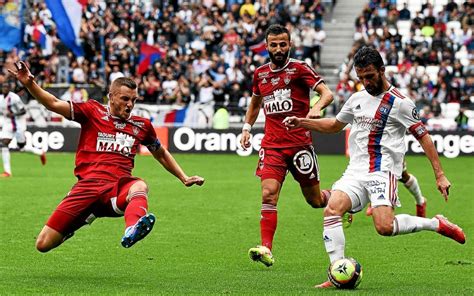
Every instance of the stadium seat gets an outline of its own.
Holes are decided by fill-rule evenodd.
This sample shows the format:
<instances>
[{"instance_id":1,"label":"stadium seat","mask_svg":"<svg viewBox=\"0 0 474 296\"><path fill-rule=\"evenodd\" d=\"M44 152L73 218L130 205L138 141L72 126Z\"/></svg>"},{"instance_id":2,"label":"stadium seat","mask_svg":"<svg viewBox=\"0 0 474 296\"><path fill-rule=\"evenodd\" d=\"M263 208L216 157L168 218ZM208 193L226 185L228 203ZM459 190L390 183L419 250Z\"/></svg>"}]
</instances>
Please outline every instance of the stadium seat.
<instances>
[{"instance_id":1,"label":"stadium seat","mask_svg":"<svg viewBox=\"0 0 474 296\"><path fill-rule=\"evenodd\" d=\"M429 77L432 82L436 84L437 82L439 70L439 66L435 66L431 65L432 66L428 66L425 68L425 72Z\"/></svg>"},{"instance_id":2,"label":"stadium seat","mask_svg":"<svg viewBox=\"0 0 474 296\"><path fill-rule=\"evenodd\" d=\"M459 114L460 104L458 103L447 103L446 106L445 111L443 115L446 119L454 119Z\"/></svg>"},{"instance_id":3,"label":"stadium seat","mask_svg":"<svg viewBox=\"0 0 474 296\"><path fill-rule=\"evenodd\" d=\"M391 65L387 65L385 68L386 70L386 74L391 73L389 72L398 73L398 66Z\"/></svg>"},{"instance_id":4,"label":"stadium seat","mask_svg":"<svg viewBox=\"0 0 474 296\"><path fill-rule=\"evenodd\" d=\"M411 20L407 20L405 21L398 21L397 24L398 30L400 35L404 37L406 36L408 37L410 32L411 22Z\"/></svg>"}]
</instances>

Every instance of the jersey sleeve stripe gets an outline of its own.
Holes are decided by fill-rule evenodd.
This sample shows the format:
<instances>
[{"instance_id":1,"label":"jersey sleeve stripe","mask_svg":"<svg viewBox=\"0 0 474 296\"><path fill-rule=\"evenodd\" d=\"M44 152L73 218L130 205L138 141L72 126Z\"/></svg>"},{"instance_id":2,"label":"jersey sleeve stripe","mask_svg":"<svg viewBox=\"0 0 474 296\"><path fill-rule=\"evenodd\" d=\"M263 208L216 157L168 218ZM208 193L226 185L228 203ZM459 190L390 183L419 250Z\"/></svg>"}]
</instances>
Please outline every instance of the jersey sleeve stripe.
<instances>
[{"instance_id":1,"label":"jersey sleeve stripe","mask_svg":"<svg viewBox=\"0 0 474 296\"><path fill-rule=\"evenodd\" d=\"M320 78L319 79L317 82L316 81L312 87L312 88L314 91L317 86L318 85L321 83L324 83L324 80Z\"/></svg>"},{"instance_id":2,"label":"jersey sleeve stripe","mask_svg":"<svg viewBox=\"0 0 474 296\"><path fill-rule=\"evenodd\" d=\"M75 120L74 115L74 110L73 103L70 101L68 101L68 102L70 106L70 116L71 120L75 121L73 120Z\"/></svg>"},{"instance_id":3,"label":"jersey sleeve stripe","mask_svg":"<svg viewBox=\"0 0 474 296\"><path fill-rule=\"evenodd\" d=\"M404 96L400 93L398 89L394 88L390 91L391 93L392 94L401 99L403 99L406 97Z\"/></svg>"}]
</instances>

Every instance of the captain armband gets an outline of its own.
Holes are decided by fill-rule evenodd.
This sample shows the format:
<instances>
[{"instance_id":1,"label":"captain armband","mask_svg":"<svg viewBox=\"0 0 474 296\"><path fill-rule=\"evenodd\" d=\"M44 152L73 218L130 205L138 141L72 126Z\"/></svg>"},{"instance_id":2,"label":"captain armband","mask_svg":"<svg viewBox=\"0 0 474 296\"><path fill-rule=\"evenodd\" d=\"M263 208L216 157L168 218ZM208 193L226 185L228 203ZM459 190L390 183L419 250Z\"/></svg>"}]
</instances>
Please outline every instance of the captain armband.
<instances>
[{"instance_id":1,"label":"captain armband","mask_svg":"<svg viewBox=\"0 0 474 296\"><path fill-rule=\"evenodd\" d=\"M422 122L420 122L413 125L409 128L410 133L414 136L417 140L421 138L425 135L428 134L428 131Z\"/></svg>"},{"instance_id":2,"label":"captain armband","mask_svg":"<svg viewBox=\"0 0 474 296\"><path fill-rule=\"evenodd\" d=\"M154 143L147 145L145 145L148 149L151 153L152 152L157 151L161 146L161 144L159 140L157 138Z\"/></svg>"}]
</instances>

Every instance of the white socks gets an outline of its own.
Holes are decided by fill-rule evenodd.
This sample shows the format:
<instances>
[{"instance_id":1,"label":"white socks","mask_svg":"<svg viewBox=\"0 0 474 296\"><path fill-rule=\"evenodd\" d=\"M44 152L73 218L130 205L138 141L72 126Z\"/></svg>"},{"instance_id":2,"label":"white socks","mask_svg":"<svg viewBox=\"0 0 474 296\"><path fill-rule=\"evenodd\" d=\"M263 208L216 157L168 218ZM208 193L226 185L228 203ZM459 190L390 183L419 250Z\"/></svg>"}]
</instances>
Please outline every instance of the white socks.
<instances>
[{"instance_id":1,"label":"white socks","mask_svg":"<svg viewBox=\"0 0 474 296\"><path fill-rule=\"evenodd\" d=\"M327 217L324 217L324 221L323 238L326 250L330 258L330 261L333 262L338 259L344 258L345 240L342 224L342 217L338 216L331 216Z\"/></svg>"},{"instance_id":2,"label":"white socks","mask_svg":"<svg viewBox=\"0 0 474 296\"><path fill-rule=\"evenodd\" d=\"M3 163L4 171L5 172L9 174L11 174L10 154L8 147L3 147L2 150L2 159Z\"/></svg>"},{"instance_id":3,"label":"white socks","mask_svg":"<svg viewBox=\"0 0 474 296\"><path fill-rule=\"evenodd\" d=\"M426 230L435 231L439 228L439 220L435 218L429 219L415 216L411 216L406 214L400 214L396 215L393 223L393 229L392 236L403 234L407 234L417 232L422 230Z\"/></svg>"},{"instance_id":4,"label":"white socks","mask_svg":"<svg viewBox=\"0 0 474 296\"><path fill-rule=\"evenodd\" d=\"M424 199L422 195L421 190L420 188L417 180L416 177L410 174L410 177L406 183L404 183L404 185L414 197L417 205L422 205L424 201Z\"/></svg>"}]
</instances>

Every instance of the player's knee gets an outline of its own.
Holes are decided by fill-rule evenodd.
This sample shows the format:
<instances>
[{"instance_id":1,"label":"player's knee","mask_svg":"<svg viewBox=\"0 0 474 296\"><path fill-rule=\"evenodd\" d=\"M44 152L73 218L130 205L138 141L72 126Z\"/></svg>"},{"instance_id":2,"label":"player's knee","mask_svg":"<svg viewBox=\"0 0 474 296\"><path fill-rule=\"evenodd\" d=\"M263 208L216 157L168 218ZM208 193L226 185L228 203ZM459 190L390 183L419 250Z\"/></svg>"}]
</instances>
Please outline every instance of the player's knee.
<instances>
[{"instance_id":1,"label":"player's knee","mask_svg":"<svg viewBox=\"0 0 474 296\"><path fill-rule=\"evenodd\" d=\"M10 145L11 139L9 139L3 138L2 140L1 138L1 142L4 147L8 147L9 143Z\"/></svg>"},{"instance_id":2,"label":"player's knee","mask_svg":"<svg viewBox=\"0 0 474 296\"><path fill-rule=\"evenodd\" d=\"M278 197L278 191L274 190L270 188L263 188L262 191L262 199L263 203L275 205Z\"/></svg>"},{"instance_id":3,"label":"player's knee","mask_svg":"<svg viewBox=\"0 0 474 296\"><path fill-rule=\"evenodd\" d=\"M377 223L375 226L377 233L383 236L391 236L393 232L393 221L391 222L387 222Z\"/></svg>"},{"instance_id":4,"label":"player's knee","mask_svg":"<svg viewBox=\"0 0 474 296\"><path fill-rule=\"evenodd\" d=\"M307 203L313 208L322 208L326 206L326 201L320 196L318 197L316 197L309 200L307 198Z\"/></svg>"},{"instance_id":5,"label":"player's knee","mask_svg":"<svg viewBox=\"0 0 474 296\"><path fill-rule=\"evenodd\" d=\"M44 253L47 252L52 249L52 246L45 236L40 235L37 239L36 242L36 249L40 252Z\"/></svg>"},{"instance_id":6,"label":"player's knee","mask_svg":"<svg viewBox=\"0 0 474 296\"><path fill-rule=\"evenodd\" d=\"M138 181L137 181L131 186L130 190L131 192L135 192L140 191L148 193L148 187L146 183L144 181L140 180Z\"/></svg>"}]
</instances>

